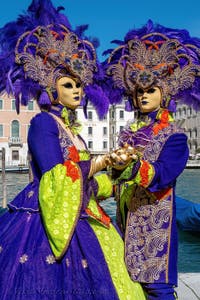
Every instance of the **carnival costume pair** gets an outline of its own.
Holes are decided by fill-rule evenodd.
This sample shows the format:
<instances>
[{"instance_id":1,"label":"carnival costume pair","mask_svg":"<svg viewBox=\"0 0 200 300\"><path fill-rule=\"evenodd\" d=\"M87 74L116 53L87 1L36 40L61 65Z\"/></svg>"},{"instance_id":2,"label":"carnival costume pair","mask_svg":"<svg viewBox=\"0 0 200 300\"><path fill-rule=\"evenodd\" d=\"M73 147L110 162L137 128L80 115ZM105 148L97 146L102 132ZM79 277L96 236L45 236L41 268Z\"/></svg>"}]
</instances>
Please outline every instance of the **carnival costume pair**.
<instances>
[{"instance_id":1,"label":"carnival costume pair","mask_svg":"<svg viewBox=\"0 0 200 300\"><path fill-rule=\"evenodd\" d=\"M110 103L120 102L124 95L135 95L135 89L140 86L146 88L155 84L161 88L164 95L177 95L178 91L183 91L182 97L194 91L193 98L198 99L199 54L197 45L181 48L182 44L171 40L167 33L147 36L143 39L143 32L130 32L121 46L112 52L108 61L103 64L107 78L106 84L96 60L95 50L91 42L81 38L84 27L79 27L76 32L72 31L67 19L47 1L33 1L26 15L21 16L16 23L7 24L0 32L1 42L1 74L0 89L13 94L16 100L17 112L21 104L27 104L30 99L36 98L42 111L32 119L28 139L33 179L23 191L8 205L9 211L1 216L0 231L0 263L3 271L0 276L1 299L100 299L122 299L141 300L146 299L140 284L133 281L152 284L147 289L151 298L151 292L154 288L153 283L170 284L169 289L176 283L176 269L174 265L173 256L176 251L176 240L174 190L176 178L184 168L188 154L185 134L176 127L168 110L169 99L164 96L163 107L160 111L141 115L142 119L136 124L132 124L123 131L119 138L119 145L125 154L129 144L134 153L118 167L118 162L122 159L119 154L91 159L85 143L79 134L80 124L76 119L74 110L63 106L58 100L57 81L64 77L82 85L85 93L82 105L86 113L88 100L93 103L101 119L107 111ZM109 164L118 170L115 178L116 196L118 200L118 217L120 228L126 232L125 245L125 266L123 241L109 218L99 204L99 200L107 198L112 194L112 182L106 174L95 175ZM154 29L151 21L144 30L150 31ZM183 71L188 72L188 76L183 76ZM155 35L159 37L159 41L154 40ZM15 25L15 33L10 29ZM101 82L105 90L98 86ZM180 85L176 85L177 77ZM190 91L184 94L185 89ZM150 255L150 261L146 254Z\"/></svg>"}]
</instances>

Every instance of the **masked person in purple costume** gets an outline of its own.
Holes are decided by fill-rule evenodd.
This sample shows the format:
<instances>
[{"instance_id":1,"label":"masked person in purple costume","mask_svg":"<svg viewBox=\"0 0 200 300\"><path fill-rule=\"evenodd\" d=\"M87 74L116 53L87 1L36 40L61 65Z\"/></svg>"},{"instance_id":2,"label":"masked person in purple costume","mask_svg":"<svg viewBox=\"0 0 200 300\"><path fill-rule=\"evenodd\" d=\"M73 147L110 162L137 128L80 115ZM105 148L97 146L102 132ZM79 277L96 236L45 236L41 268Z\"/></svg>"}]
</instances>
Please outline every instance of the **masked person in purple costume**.
<instances>
[{"instance_id":1,"label":"masked person in purple costume","mask_svg":"<svg viewBox=\"0 0 200 300\"><path fill-rule=\"evenodd\" d=\"M97 299L101 300L116 299L130 299L141 300L145 299L140 283L133 283L128 274L124 261L124 248L123 241L108 217L99 204L97 200L109 197L112 191L112 183L106 174L94 175L109 163L109 155L101 156L91 159L84 141L79 134L80 130L80 124L76 118L75 110L80 104L84 92L85 98L89 98L96 108L101 118L107 110L106 100L100 87L95 86L95 76L97 76L97 64L95 50L91 42L81 38L71 30L67 20L58 10L54 9L50 1L42 1L33 1L26 15L20 17L17 22L8 24L1 30L0 35L2 43L1 54L1 89L13 94L16 100L16 105L19 112L20 102L27 104L29 99L35 98L41 108L41 112L32 119L28 136L28 144L31 158L32 182L8 204L8 211L3 214L0 219L0 264L1 268L0 279L0 298L5 300L44 299L58 300L65 299L70 300ZM87 101L82 105L86 106Z\"/></svg>"},{"instance_id":2,"label":"masked person in purple costume","mask_svg":"<svg viewBox=\"0 0 200 300\"><path fill-rule=\"evenodd\" d=\"M112 172L116 185L117 217L118 223L125 237L125 261L129 274L133 281L139 281L147 293L149 300L159 299L166 300L178 299L174 289L177 284L177 238L175 192L176 179L185 168L188 157L187 137L182 129L178 127L171 113L175 108L175 102L186 103L196 109L200 109L200 63L199 59L200 39L192 38L186 30L176 30L166 28L160 25L154 25L150 19L144 27L128 32L124 41L118 41L119 46L106 52L110 54L108 59L104 64L107 76L107 90L112 104L119 103L124 97L128 98L126 109L130 110L136 109L136 120L128 122L126 127L119 133L119 148L113 157L116 161L116 170ZM130 163L125 167L120 165L125 155L126 162L130 154Z\"/></svg>"}]
</instances>

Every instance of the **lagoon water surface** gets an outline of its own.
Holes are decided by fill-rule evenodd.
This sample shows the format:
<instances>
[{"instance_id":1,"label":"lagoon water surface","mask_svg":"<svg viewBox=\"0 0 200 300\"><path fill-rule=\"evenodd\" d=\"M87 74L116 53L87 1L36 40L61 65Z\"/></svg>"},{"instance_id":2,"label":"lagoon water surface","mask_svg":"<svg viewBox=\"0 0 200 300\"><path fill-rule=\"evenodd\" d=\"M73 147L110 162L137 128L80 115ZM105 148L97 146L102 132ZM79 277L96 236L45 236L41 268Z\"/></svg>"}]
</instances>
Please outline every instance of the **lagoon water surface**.
<instances>
[{"instance_id":1,"label":"lagoon water surface","mask_svg":"<svg viewBox=\"0 0 200 300\"><path fill-rule=\"evenodd\" d=\"M198 232L187 232L179 231L179 249L178 268L179 272L184 272L188 273L195 272L200 272L200 228ZM194 202L200 203L200 169L185 169L183 173L178 177L177 183L176 194L181 197ZM11 201L25 186L28 182L29 178L28 174L24 174L6 173L7 195L7 201ZM104 201L103 205L108 214L114 219L115 215L115 201L111 198L105 201ZM0 178L0 205L1 207L2 191L2 182Z\"/></svg>"}]
</instances>

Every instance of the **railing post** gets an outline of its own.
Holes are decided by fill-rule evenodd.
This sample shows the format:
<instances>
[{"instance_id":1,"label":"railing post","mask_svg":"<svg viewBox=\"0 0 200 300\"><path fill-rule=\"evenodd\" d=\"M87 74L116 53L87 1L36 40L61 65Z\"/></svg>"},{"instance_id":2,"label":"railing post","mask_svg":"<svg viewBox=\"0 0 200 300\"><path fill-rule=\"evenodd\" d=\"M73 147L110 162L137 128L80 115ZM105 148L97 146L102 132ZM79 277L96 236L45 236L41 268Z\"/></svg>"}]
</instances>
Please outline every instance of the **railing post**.
<instances>
[{"instance_id":1,"label":"railing post","mask_svg":"<svg viewBox=\"0 0 200 300\"><path fill-rule=\"evenodd\" d=\"M7 195L6 182L6 178L5 163L5 148L2 148L2 188L3 194L2 207L5 208L6 208L7 204Z\"/></svg>"}]
</instances>

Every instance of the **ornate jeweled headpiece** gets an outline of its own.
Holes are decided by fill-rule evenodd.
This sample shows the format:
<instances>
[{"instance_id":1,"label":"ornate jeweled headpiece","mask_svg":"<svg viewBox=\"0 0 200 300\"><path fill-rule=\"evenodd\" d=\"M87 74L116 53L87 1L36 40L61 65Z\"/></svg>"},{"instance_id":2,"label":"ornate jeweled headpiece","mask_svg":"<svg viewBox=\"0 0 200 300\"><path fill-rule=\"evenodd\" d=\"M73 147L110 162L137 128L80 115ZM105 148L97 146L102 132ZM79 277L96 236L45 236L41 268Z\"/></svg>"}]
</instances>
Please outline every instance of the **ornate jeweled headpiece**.
<instances>
[{"instance_id":1,"label":"ornate jeweled headpiece","mask_svg":"<svg viewBox=\"0 0 200 300\"><path fill-rule=\"evenodd\" d=\"M55 86L56 79L63 76L67 76L79 79L83 86L85 96L82 103L85 114L87 109L87 103L90 101L97 111L99 118L103 118L108 111L109 101L99 83L103 76L100 70L100 65L96 59L96 53L95 48L98 44L98 40L94 38L86 39L84 32L88 27L87 25L78 26L74 31L66 16L60 13L63 7L54 8L50 0L32 0L28 10L15 21L7 23L0 31L0 92L6 92L12 95L16 102L16 109L19 114L20 104L27 105L29 100L35 99L39 100L39 105L47 107L51 104L50 100L56 99Z\"/></svg>"},{"instance_id":2,"label":"ornate jeweled headpiece","mask_svg":"<svg viewBox=\"0 0 200 300\"><path fill-rule=\"evenodd\" d=\"M124 43L120 43L120 46L113 50L110 55L107 62L107 75L112 77L113 84L115 88L123 90L127 94L135 95L136 89L139 87L146 89L153 85L161 88L165 102L170 98L183 95L185 90L192 94L195 80L200 76L200 44L197 46L188 35L186 31L182 35L179 33L161 26L154 27L150 20L148 24L141 32L134 30L128 33ZM183 37L185 33L185 41Z\"/></svg>"},{"instance_id":3,"label":"ornate jeweled headpiece","mask_svg":"<svg viewBox=\"0 0 200 300\"><path fill-rule=\"evenodd\" d=\"M85 86L92 83L93 79L93 72L96 71L96 54L93 45L88 41L79 39L77 35L64 26L59 24L59 25L38 26L37 28L32 31L25 32L18 40L15 51L16 63L23 65L26 76L39 83L40 86L44 88L55 88L56 79L63 74L70 76L79 78L83 85Z\"/></svg>"}]
</instances>

